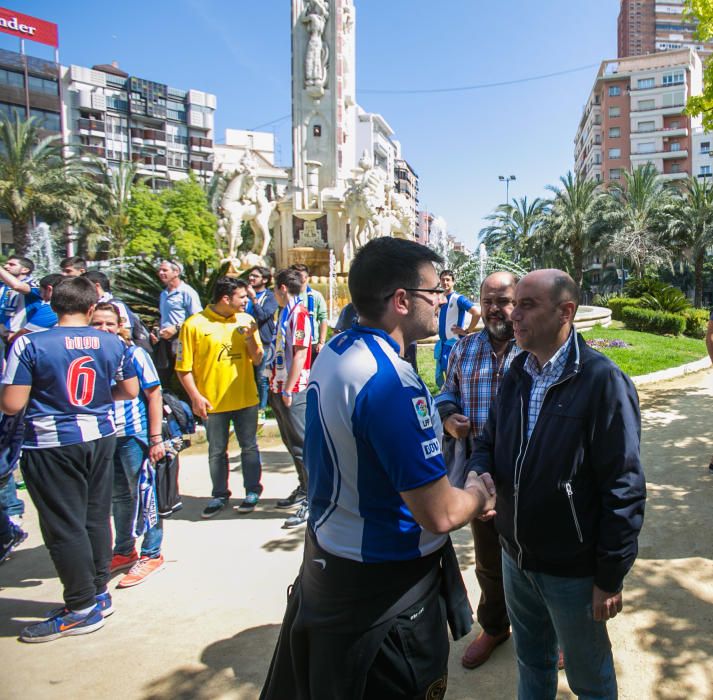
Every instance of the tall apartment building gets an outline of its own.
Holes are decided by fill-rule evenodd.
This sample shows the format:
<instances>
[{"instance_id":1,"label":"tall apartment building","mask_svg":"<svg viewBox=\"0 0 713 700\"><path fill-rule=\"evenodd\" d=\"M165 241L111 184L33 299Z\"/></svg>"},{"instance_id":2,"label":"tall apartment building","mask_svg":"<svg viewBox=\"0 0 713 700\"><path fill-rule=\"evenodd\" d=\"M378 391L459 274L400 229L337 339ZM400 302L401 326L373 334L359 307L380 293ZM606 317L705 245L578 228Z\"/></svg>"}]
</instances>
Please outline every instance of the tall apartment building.
<instances>
[{"instance_id":1,"label":"tall apartment building","mask_svg":"<svg viewBox=\"0 0 713 700\"><path fill-rule=\"evenodd\" d=\"M684 113L687 97L702 93L702 63L694 49L688 49L603 61L583 112L575 139L575 170L579 176L598 181L619 181L623 172L651 162L665 179L681 179L693 172L692 134L700 128L700 118L691 118Z\"/></svg>"},{"instance_id":2,"label":"tall apartment building","mask_svg":"<svg viewBox=\"0 0 713 700\"><path fill-rule=\"evenodd\" d=\"M114 64L90 67L74 66L62 67L64 134L65 142L78 149L85 159L97 158L109 164L130 161L137 164L139 174L145 176L153 189L166 188L171 181L185 179L192 170L203 182L211 177L213 169L213 131L216 96L193 89L185 90L130 75Z\"/></svg>"},{"instance_id":3,"label":"tall apartment building","mask_svg":"<svg viewBox=\"0 0 713 700\"><path fill-rule=\"evenodd\" d=\"M713 41L701 42L696 40L694 36L696 24L683 16L684 0L622 0L618 20L618 57L638 56L658 52L690 48L696 50L704 61L713 52Z\"/></svg>"},{"instance_id":4,"label":"tall apartment building","mask_svg":"<svg viewBox=\"0 0 713 700\"><path fill-rule=\"evenodd\" d=\"M415 218L417 214L419 198L418 199L419 185L419 180L416 172L405 159L398 157L394 163L394 187L395 191L404 195L410 203Z\"/></svg>"}]
</instances>

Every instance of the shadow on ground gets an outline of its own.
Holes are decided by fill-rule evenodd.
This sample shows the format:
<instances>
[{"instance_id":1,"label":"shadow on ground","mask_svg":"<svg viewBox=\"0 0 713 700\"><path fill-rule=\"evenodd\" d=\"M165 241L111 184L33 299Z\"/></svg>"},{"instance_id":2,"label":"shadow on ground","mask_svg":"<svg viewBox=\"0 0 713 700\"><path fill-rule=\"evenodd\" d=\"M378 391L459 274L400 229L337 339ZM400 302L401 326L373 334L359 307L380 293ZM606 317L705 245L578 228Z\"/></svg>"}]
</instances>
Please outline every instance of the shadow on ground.
<instances>
[{"instance_id":1,"label":"shadow on ground","mask_svg":"<svg viewBox=\"0 0 713 700\"><path fill-rule=\"evenodd\" d=\"M202 668L186 667L179 668L150 683L147 688L142 700L206 700L225 696L233 698L255 698L259 693L267 673L272 654L279 632L279 625L274 624L256 627L245 630L228 639L218 641L205 648L199 660L206 665Z\"/></svg>"}]
</instances>

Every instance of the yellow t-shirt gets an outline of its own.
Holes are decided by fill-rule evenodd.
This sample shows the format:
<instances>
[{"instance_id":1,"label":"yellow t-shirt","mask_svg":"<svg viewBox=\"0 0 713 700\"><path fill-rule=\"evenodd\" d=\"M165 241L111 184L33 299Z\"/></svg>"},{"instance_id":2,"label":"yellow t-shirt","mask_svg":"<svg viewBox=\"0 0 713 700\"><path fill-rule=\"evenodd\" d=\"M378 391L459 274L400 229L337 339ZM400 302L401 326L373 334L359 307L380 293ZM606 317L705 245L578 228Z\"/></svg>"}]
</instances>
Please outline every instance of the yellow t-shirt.
<instances>
[{"instance_id":1,"label":"yellow t-shirt","mask_svg":"<svg viewBox=\"0 0 713 700\"><path fill-rule=\"evenodd\" d=\"M240 313L228 318L221 317L208 307L188 318L182 326L180 331L175 370L182 372L192 372L198 390L213 406L209 414L237 410L256 405L258 397L254 374L254 367L247 352L246 336L239 332L238 328L250 326L254 321L253 317L245 313ZM262 345L257 329L252 335L258 346Z\"/></svg>"}]
</instances>

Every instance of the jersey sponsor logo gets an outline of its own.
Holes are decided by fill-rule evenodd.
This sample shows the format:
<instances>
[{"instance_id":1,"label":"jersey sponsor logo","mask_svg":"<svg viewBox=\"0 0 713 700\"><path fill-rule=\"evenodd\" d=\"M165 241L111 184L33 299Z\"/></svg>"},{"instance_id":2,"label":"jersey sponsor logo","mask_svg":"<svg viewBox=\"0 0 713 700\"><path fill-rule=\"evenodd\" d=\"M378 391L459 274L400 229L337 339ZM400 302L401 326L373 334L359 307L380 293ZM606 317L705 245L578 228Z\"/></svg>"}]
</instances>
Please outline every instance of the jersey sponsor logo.
<instances>
[{"instance_id":1,"label":"jersey sponsor logo","mask_svg":"<svg viewBox=\"0 0 713 700\"><path fill-rule=\"evenodd\" d=\"M67 349L74 350L99 349L101 346L99 338L95 336L79 336L71 337L67 336L65 339L65 348Z\"/></svg>"},{"instance_id":2,"label":"jersey sponsor logo","mask_svg":"<svg viewBox=\"0 0 713 700\"><path fill-rule=\"evenodd\" d=\"M432 421L430 416L428 403L425 397L418 397L411 400L421 429L432 428Z\"/></svg>"},{"instance_id":3,"label":"jersey sponsor logo","mask_svg":"<svg viewBox=\"0 0 713 700\"><path fill-rule=\"evenodd\" d=\"M88 405L94 399L94 393L96 377L96 371L87 365L93 362L93 358L89 356L83 356L72 361L68 369L66 380L69 401L71 405L79 407Z\"/></svg>"},{"instance_id":4,"label":"jersey sponsor logo","mask_svg":"<svg viewBox=\"0 0 713 700\"><path fill-rule=\"evenodd\" d=\"M298 340L304 340L305 336L305 331L301 330L297 329L299 330L295 330L295 339Z\"/></svg>"},{"instance_id":5,"label":"jersey sponsor logo","mask_svg":"<svg viewBox=\"0 0 713 700\"><path fill-rule=\"evenodd\" d=\"M441 448L439 440L436 438L421 442L421 445L423 452L425 458L431 458L441 454Z\"/></svg>"}]
</instances>

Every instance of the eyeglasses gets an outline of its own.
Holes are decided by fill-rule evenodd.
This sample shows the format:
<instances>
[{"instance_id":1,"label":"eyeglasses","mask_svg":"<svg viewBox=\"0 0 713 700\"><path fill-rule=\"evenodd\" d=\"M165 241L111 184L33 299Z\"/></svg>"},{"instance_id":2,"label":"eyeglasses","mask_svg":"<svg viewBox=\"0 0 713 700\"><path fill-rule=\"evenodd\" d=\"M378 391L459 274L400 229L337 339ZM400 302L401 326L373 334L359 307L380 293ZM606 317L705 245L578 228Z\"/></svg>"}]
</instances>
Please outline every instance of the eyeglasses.
<instances>
[{"instance_id":1,"label":"eyeglasses","mask_svg":"<svg viewBox=\"0 0 713 700\"><path fill-rule=\"evenodd\" d=\"M398 288L404 291L411 292L421 292L434 294L439 295L444 294L445 290L439 287L435 288ZM388 295L383 297L384 301L385 301L392 297L398 289Z\"/></svg>"}]
</instances>

